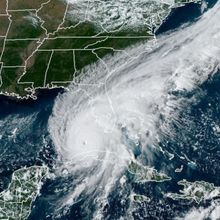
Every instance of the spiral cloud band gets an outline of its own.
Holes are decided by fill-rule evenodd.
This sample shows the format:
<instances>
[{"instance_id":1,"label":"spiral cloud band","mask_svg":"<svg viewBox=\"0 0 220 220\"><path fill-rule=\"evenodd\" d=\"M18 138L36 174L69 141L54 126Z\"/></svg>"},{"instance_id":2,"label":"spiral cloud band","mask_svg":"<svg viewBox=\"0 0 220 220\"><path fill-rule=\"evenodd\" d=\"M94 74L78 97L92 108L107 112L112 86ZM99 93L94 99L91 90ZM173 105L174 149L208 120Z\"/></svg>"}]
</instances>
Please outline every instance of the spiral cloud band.
<instances>
[{"instance_id":1,"label":"spiral cloud band","mask_svg":"<svg viewBox=\"0 0 220 220\"><path fill-rule=\"evenodd\" d=\"M70 86L66 92L57 98L49 124L49 130L58 154L60 163L71 173L77 176L78 183L69 198L73 202L77 200L82 193L90 195L98 202L99 211L95 216L100 216L109 194L123 174L130 162L137 159L141 153L151 158L148 146L155 144L162 134L170 134L169 127L169 121L178 121L178 113L188 101L186 96L181 96L181 92L189 92L198 87L218 71L220 60L220 6L218 2L215 7L206 12L199 20L190 25L159 37L155 46L149 51L150 42L127 50L127 54L116 54L111 57L107 57L96 64L86 68L84 75L78 85L74 84ZM137 145L139 150L137 153Z\"/></svg>"}]
</instances>

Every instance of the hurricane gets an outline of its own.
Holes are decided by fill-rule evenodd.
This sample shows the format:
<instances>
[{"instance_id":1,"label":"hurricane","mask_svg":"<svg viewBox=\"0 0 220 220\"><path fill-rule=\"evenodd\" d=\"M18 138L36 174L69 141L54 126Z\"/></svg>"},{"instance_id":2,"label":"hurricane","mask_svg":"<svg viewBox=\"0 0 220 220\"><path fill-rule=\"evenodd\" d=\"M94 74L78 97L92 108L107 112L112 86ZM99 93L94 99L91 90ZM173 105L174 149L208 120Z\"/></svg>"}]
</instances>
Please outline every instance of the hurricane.
<instances>
[{"instance_id":1,"label":"hurricane","mask_svg":"<svg viewBox=\"0 0 220 220\"><path fill-rule=\"evenodd\" d=\"M181 113L188 104L194 103L197 97L190 94L218 72L220 61L220 2L207 11L198 19L177 29L160 35L156 40L136 45L127 49L125 53L119 53L100 59L98 63L86 67L83 73L76 82L72 83L65 92L59 95L56 99L52 114L49 120L49 131L57 153L57 173L62 173L64 169L70 176L74 176L74 182L73 186L63 201L63 206L70 206L79 201L82 196L86 196L88 202L92 202L96 208L93 214L93 219L102 219L109 202L109 195L120 185L126 186L125 173L132 162L150 166L154 163L154 151L163 151L167 149L161 149L158 144L163 137L167 136L172 137L174 131L171 123L181 127Z\"/></svg>"}]
</instances>

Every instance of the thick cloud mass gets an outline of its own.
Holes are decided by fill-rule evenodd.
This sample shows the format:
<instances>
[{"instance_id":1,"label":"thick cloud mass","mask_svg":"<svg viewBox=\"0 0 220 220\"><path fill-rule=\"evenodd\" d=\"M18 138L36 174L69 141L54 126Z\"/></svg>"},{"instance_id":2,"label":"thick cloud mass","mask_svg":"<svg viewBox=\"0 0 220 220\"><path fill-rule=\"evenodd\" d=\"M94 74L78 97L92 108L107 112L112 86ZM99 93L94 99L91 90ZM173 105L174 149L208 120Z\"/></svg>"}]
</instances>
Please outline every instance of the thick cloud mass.
<instances>
[{"instance_id":1,"label":"thick cloud mass","mask_svg":"<svg viewBox=\"0 0 220 220\"><path fill-rule=\"evenodd\" d=\"M178 121L178 112L188 101L186 97L175 95L184 92L191 91L204 82L219 69L220 55L220 7L218 2L215 7L211 9L196 22L187 27L177 30L170 34L159 37L156 46L150 51L145 49L150 45L141 45L126 51L130 56L140 54L137 58L130 59L120 54L105 59L98 64L86 68L86 72L79 85L71 85L67 92L57 98L49 125L49 130L60 159L64 167L74 174L79 173L78 180L79 184L70 197L71 201L77 200L82 192L92 196L98 201L99 211L95 215L100 216L104 205L107 201L107 197L126 169L129 163L134 157L133 145L139 145L143 154L147 154L149 145L156 143L162 133L169 134L169 121ZM128 141L124 140L125 133Z\"/></svg>"},{"instance_id":2,"label":"thick cloud mass","mask_svg":"<svg viewBox=\"0 0 220 220\"><path fill-rule=\"evenodd\" d=\"M70 4L70 9L68 14L68 18L72 20L81 22L84 21L89 21L93 23L96 27L103 31L115 31L131 29L137 31L142 28L145 30L159 25L157 24L162 22L162 20L166 18L170 11L167 6L171 8L175 5L175 1L171 0L135 0L130 1L128 0L107 0L91 0L93 1L85 0L65 0Z\"/></svg>"}]
</instances>

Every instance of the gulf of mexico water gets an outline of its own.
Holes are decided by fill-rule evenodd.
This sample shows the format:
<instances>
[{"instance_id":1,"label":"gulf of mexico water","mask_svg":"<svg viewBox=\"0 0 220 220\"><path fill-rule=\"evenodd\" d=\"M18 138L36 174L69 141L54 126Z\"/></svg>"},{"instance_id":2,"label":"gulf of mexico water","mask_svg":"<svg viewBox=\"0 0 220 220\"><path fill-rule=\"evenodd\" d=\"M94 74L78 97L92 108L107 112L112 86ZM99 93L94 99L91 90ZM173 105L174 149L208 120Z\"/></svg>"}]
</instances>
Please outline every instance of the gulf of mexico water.
<instances>
[{"instance_id":1,"label":"gulf of mexico water","mask_svg":"<svg viewBox=\"0 0 220 220\"><path fill-rule=\"evenodd\" d=\"M190 105L181 113L183 124L181 130L174 125L175 133L172 138L164 137L160 144L164 148L175 155L175 159L171 160L167 157L158 152L153 152L155 160L154 167L159 170L166 165L172 180L172 181L159 184L155 183L138 184L130 181L127 189L119 186L115 188L109 199L109 204L105 209L105 219L119 219L120 216L126 215L126 211L129 206L129 195L122 205L121 200L122 195L128 193L128 188L139 194L143 194L152 199L150 203L137 204L133 210L132 216L136 219L171 219L177 215L188 209L192 206L199 207L199 205L193 202L189 204L187 201L174 201L163 197L163 192L177 192L180 188L177 184L178 181L184 178L190 181L203 180L220 186L220 147L219 140L220 136L219 132L220 122L219 102L220 96L220 75L218 72L215 77L210 79L199 88L190 93L183 94L188 97L197 94L199 97L197 102ZM41 91L36 101L32 100L20 101L5 97L0 97L0 189L4 190L10 181L11 174L20 167L47 164L51 169L51 173L55 173L56 161L56 153L48 131L48 120L52 112L54 102L56 97L63 90L52 90L48 91ZM91 206L85 206L87 198L83 196L77 202L67 209L59 210L62 204L63 199L74 181L74 176L67 175L61 176L54 176L54 178L48 179L43 186L41 193L34 204L33 210L29 218L30 220L57 219L90 219L95 211L95 208L92 203ZM158 34L177 27L184 22L191 22L201 14L200 6L191 4L186 7L175 10L158 31ZM175 174L174 169L182 165L184 166L183 172ZM205 202L202 205L207 207L209 202Z\"/></svg>"},{"instance_id":2,"label":"gulf of mexico water","mask_svg":"<svg viewBox=\"0 0 220 220\"><path fill-rule=\"evenodd\" d=\"M6 186L12 173L16 170L24 166L40 165L45 162L49 165L52 163L54 153L51 147L47 149L47 143L50 142L48 135L47 128L48 119L51 114L55 97L62 90L50 90L40 92L37 100L17 100L9 97L1 96L0 99L0 153L0 166L1 174L0 172L1 190L3 190Z\"/></svg>"}]
</instances>

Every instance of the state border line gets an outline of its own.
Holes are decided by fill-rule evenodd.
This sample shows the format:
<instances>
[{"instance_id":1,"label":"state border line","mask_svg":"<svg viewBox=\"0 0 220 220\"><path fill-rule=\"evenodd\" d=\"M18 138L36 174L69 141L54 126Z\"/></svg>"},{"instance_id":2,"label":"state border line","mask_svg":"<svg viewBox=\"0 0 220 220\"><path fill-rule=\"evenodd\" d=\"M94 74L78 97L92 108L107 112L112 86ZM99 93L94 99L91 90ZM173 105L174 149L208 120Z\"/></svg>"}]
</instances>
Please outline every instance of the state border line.
<instances>
[{"instance_id":1,"label":"state border line","mask_svg":"<svg viewBox=\"0 0 220 220\"><path fill-rule=\"evenodd\" d=\"M147 36L142 35L136 36L112 36L104 35L102 36L62 36L51 38L53 37L44 38L47 40L65 39L97 39L95 38L100 39L104 38L103 39L107 38L112 39L137 39L135 38L145 39L145 38L147 39L153 36L150 35L150 36L145 35ZM17 41L34 40L40 40L40 38L7 38L6 41ZM7 36L3 36L1 37L5 37Z\"/></svg>"}]
</instances>

